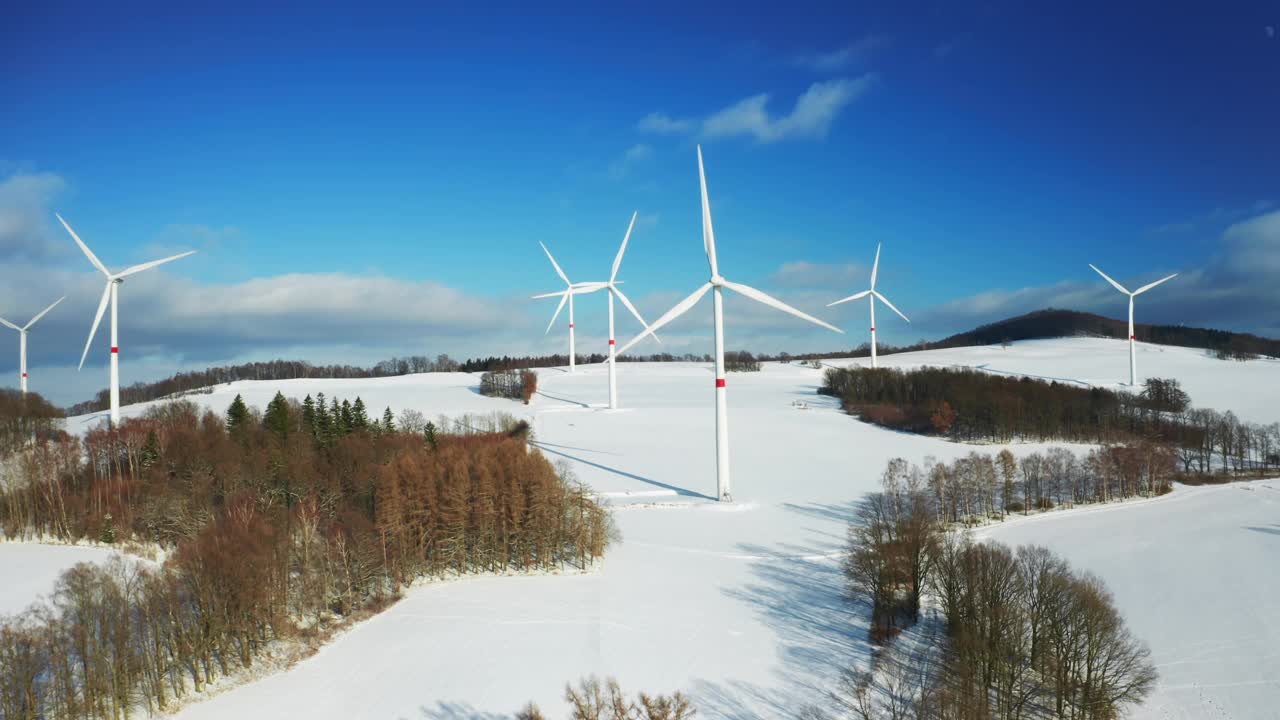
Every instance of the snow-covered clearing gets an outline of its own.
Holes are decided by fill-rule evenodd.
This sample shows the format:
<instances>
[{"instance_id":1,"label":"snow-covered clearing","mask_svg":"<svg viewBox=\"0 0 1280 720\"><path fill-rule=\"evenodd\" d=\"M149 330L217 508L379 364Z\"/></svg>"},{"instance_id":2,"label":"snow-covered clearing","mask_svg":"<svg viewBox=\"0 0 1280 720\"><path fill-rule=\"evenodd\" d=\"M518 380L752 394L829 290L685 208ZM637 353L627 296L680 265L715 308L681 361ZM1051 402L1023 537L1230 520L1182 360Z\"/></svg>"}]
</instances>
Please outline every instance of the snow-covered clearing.
<instances>
[{"instance_id":1,"label":"snow-covered clearing","mask_svg":"<svg viewBox=\"0 0 1280 720\"><path fill-rule=\"evenodd\" d=\"M261 409L277 390L299 398L307 393L364 399L371 413L413 407L429 417L498 411L534 416L537 446L613 502L623 538L596 571L585 575L478 578L414 587L400 603L348 632L292 669L189 706L180 718L504 718L530 699L559 716L564 683L588 674L615 675L625 688L687 692L704 718L789 717L833 687L843 667L867 661L865 614L845 602L838 558L854 503L875 486L887 460L900 456L917 463L930 454L946 461L976 448L866 426L840 413L833 400L815 395L822 371L791 364L728 377L734 505L714 504L713 375L704 364L619 364L620 411L603 410L607 394L604 366L541 371L540 392L531 407L477 395L475 375L448 374L367 380L306 380L234 384L189 397L221 413L237 392ZM1217 685L1280 677L1274 648L1280 645L1280 600L1274 572L1280 553L1276 506L1256 499L1280 500L1274 483L1179 491L1165 501L1068 512L984 531L1009 542L1044 542L1107 579L1138 634L1155 647L1165 683L1147 713L1205 717L1197 691L1178 688L1193 682ZM884 365L984 365L984 369L1114 386L1127 374L1126 344L1119 340L1071 339L887 356ZM1224 362L1190 349L1142 346L1138 361L1142 375L1179 378L1197 405L1233 410L1244 419L1273 422L1280 404L1275 361ZM1280 704L1280 687L1257 684L1213 690L1234 717L1264 717ZM76 418L68 428L79 432L98 419ZM1231 498L1254 498L1232 511ZM1044 445L1016 445L1020 455Z\"/></svg>"},{"instance_id":2,"label":"snow-covered clearing","mask_svg":"<svg viewBox=\"0 0 1280 720\"><path fill-rule=\"evenodd\" d=\"M1217 486L1179 487L1174 494L1146 502L1130 503L1040 515L985 528L978 535L1011 545L1036 544L1047 546L1068 559L1074 567L1096 573L1107 583L1132 631L1149 644L1161 677L1155 694L1134 716L1141 718L1280 718L1280 572L1280 479Z\"/></svg>"},{"instance_id":3,"label":"snow-covered clearing","mask_svg":"<svg viewBox=\"0 0 1280 720\"><path fill-rule=\"evenodd\" d=\"M62 545L49 545L21 542L0 541L0 616L19 613L43 597L47 597L52 593L57 579L65 571L82 562L102 563L116 551L105 548L97 547Z\"/></svg>"}]
</instances>

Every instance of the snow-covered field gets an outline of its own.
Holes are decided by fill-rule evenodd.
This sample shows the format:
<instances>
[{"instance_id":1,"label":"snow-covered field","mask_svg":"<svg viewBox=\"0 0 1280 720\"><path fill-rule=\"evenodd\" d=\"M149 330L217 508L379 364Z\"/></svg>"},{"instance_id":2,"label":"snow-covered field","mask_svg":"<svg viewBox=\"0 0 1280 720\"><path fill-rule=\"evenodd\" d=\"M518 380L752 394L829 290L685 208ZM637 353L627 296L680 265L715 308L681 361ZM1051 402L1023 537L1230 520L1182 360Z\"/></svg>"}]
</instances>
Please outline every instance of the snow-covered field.
<instances>
[{"instance_id":1,"label":"snow-covered field","mask_svg":"<svg viewBox=\"0 0 1280 720\"><path fill-rule=\"evenodd\" d=\"M1149 502L1047 514L990 527L981 535L1013 546L1032 543L1051 547L1077 567L1093 571L1106 582L1133 632L1149 644L1161 677L1156 693L1134 717L1155 719L1280 718L1280 540L1280 479L1219 486L1181 487L1174 494Z\"/></svg>"},{"instance_id":2,"label":"snow-covered field","mask_svg":"<svg viewBox=\"0 0 1280 720\"><path fill-rule=\"evenodd\" d=\"M627 689L683 690L695 699L701 718L790 717L805 703L819 702L844 667L866 659L865 619L844 603L838 557L854 502L875 486L888 458L954 458L975 448L873 428L841 414L832 400L815 395L822 371L796 365L767 364L762 372L729 376L734 505L714 504L712 374L706 365L620 364L620 411L607 411L605 367L541 371L540 392L531 407L485 398L474 392L477 375L425 375L373 380L236 383L190 399L222 412L237 392L261 408L275 392L362 397L371 410L415 408L429 416L501 411L534 416L537 444L550 459L568 461L578 477L612 500L623 539L589 575L483 578L414 587L395 607L349 631L296 668L188 707L180 718L504 718L531 699L558 716L564 683L589 674L615 675ZM1178 492L1166 499L1077 517L1022 523L989 531L1007 541L1044 542L1107 579L1137 631L1155 649L1165 680L1147 713L1155 717L1205 717L1197 693L1175 687L1195 681L1222 686L1230 672L1163 663L1237 655L1242 667L1278 675L1273 647L1280 646L1275 574L1264 572L1280 558L1276 505L1246 502L1235 517L1219 502L1275 494L1275 483ZM1113 386L1127 375L1127 345L1119 340L1067 339L883 357L886 365L959 365ZM1196 403L1267 423L1280 418L1280 362L1221 362L1194 350L1143 345L1138 360L1143 375L1179 378ZM1254 684L1215 688L1212 700L1239 717L1264 717L1280 704L1280 687ZM1107 552L1108 541L1138 548L1133 553ZM98 420L78 417L68 424L75 432ZM1196 522L1202 501L1216 520ZM1266 676L1238 671L1239 682ZM1163 507L1181 514L1163 522ZM1245 638L1254 643L1212 649ZM1021 445L1019 454L1044 446Z\"/></svg>"},{"instance_id":3,"label":"snow-covered field","mask_svg":"<svg viewBox=\"0 0 1280 720\"><path fill-rule=\"evenodd\" d=\"M52 593L57 579L63 572L81 562L101 563L110 557L113 551L105 548L61 545L44 545L29 543L0 541L0 616L15 614L24 610L42 597L47 597Z\"/></svg>"}]
</instances>

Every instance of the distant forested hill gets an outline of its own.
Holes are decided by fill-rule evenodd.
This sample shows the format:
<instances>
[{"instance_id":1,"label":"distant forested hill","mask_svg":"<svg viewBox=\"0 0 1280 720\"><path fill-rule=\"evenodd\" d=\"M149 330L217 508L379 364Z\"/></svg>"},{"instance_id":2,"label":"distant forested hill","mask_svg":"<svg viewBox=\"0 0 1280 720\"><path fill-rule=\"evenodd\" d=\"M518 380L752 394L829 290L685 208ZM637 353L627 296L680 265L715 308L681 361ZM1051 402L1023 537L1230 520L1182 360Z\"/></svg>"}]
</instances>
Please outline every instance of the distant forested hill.
<instances>
[{"instance_id":1,"label":"distant forested hill","mask_svg":"<svg viewBox=\"0 0 1280 720\"><path fill-rule=\"evenodd\" d=\"M930 348L944 348L996 344L1006 341L1081 336L1126 338L1128 329L1126 321L1070 310L1045 309L982 326L970 331L950 336L938 342L924 344ZM1240 356L1257 355L1280 356L1280 341L1247 334L1202 328L1163 325L1135 324L1135 333L1139 341L1167 345L1190 347L1218 351L1225 356Z\"/></svg>"}]
</instances>

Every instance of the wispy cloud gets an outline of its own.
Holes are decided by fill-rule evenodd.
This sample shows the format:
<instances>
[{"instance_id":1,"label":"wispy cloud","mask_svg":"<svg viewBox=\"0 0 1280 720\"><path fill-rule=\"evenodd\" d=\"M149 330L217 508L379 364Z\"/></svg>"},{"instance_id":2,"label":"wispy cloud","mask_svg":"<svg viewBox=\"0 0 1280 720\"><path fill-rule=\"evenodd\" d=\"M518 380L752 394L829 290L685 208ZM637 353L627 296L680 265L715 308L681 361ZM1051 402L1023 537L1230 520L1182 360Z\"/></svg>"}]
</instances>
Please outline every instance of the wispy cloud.
<instances>
[{"instance_id":1,"label":"wispy cloud","mask_svg":"<svg viewBox=\"0 0 1280 720\"><path fill-rule=\"evenodd\" d=\"M878 78L875 73L868 73L856 78L816 82L800 95L790 113L783 115L771 115L767 107L771 96L767 93L755 95L744 99L707 117L702 123L702 134L709 138L744 136L766 143L798 138L820 139L826 136L833 122L843 109L858 99L874 86Z\"/></svg>"},{"instance_id":2,"label":"wispy cloud","mask_svg":"<svg viewBox=\"0 0 1280 720\"><path fill-rule=\"evenodd\" d=\"M652 158L654 154L653 148L646 144L640 143L630 147L616 160L609 167L609 176L616 180L627 176L635 166Z\"/></svg>"},{"instance_id":3,"label":"wispy cloud","mask_svg":"<svg viewBox=\"0 0 1280 720\"><path fill-rule=\"evenodd\" d=\"M842 290L848 288L862 289L863 285L869 284L871 267L854 263L826 264L803 261L793 261L782 264L773 274L770 281L773 286L788 288L827 289Z\"/></svg>"},{"instance_id":4,"label":"wispy cloud","mask_svg":"<svg viewBox=\"0 0 1280 720\"><path fill-rule=\"evenodd\" d=\"M1274 281L1280 273L1280 211L1273 211L1231 224L1219 237L1215 255L1200 268L1153 267L1143 275L1128 278L1122 268L1103 268L1129 287L1181 270L1179 277L1142 298L1141 322L1179 323L1228 329L1241 329L1274 337L1280 336L1280 285ZM1081 267L1081 279L1011 290L993 290L950 301L920 314L919 325L935 332L951 332L1046 307L1074 309L1121 317L1124 311L1124 298L1101 279L1088 278L1089 269Z\"/></svg>"},{"instance_id":5,"label":"wispy cloud","mask_svg":"<svg viewBox=\"0 0 1280 720\"><path fill-rule=\"evenodd\" d=\"M802 55L793 59L792 64L820 72L831 72L841 70L863 60L873 52L888 46L892 40L887 36L879 34L869 34L841 48L830 52Z\"/></svg>"},{"instance_id":6,"label":"wispy cloud","mask_svg":"<svg viewBox=\"0 0 1280 720\"><path fill-rule=\"evenodd\" d=\"M640 131L658 134L682 134L691 130L693 126L692 120L674 118L662 112L654 112L645 116L637 123L637 127Z\"/></svg>"},{"instance_id":7,"label":"wispy cloud","mask_svg":"<svg viewBox=\"0 0 1280 720\"><path fill-rule=\"evenodd\" d=\"M16 173L0 181L0 260L41 260L61 254L61 246L55 243L55 234L51 224L53 201L66 190L67 184L61 175L46 173Z\"/></svg>"},{"instance_id":8,"label":"wispy cloud","mask_svg":"<svg viewBox=\"0 0 1280 720\"><path fill-rule=\"evenodd\" d=\"M1218 206L1188 218L1164 223L1150 229L1149 233L1153 235L1165 235L1188 234L1199 231L1209 231L1216 232L1228 225L1259 214L1271 209L1275 204L1270 200L1262 199L1246 205L1226 206Z\"/></svg>"}]
</instances>

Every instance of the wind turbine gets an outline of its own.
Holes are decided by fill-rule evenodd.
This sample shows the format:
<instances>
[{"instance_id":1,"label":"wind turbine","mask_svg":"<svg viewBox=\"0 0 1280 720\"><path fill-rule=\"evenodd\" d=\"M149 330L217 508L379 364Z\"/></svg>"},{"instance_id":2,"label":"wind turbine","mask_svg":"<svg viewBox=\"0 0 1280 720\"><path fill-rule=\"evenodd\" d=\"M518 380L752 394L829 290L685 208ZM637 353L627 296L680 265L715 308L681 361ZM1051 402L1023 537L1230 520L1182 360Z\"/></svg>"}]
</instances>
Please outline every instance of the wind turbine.
<instances>
[{"instance_id":1,"label":"wind turbine","mask_svg":"<svg viewBox=\"0 0 1280 720\"><path fill-rule=\"evenodd\" d=\"M119 351L118 336L118 287L127 276L194 254L196 251L189 251L165 258L129 267L117 273L111 273L60 215L56 215L61 223L94 266L106 276L106 285L78 367L82 369L88 351L109 301L111 308L111 343L110 366L110 422L113 427L119 425L119 383L118 360Z\"/></svg>"},{"instance_id":2,"label":"wind turbine","mask_svg":"<svg viewBox=\"0 0 1280 720\"><path fill-rule=\"evenodd\" d=\"M20 327L0 317L0 323L19 332L20 336L20 385L23 396L27 393L27 332L33 325L62 301L66 296L60 298L35 316L24 326Z\"/></svg>"},{"instance_id":3,"label":"wind turbine","mask_svg":"<svg viewBox=\"0 0 1280 720\"><path fill-rule=\"evenodd\" d=\"M549 332L567 301L569 309L569 365L571 374L576 372L576 352L573 296L597 291L606 287L609 283L593 282L572 283L543 243L539 242L541 246L557 273L566 284L566 290L534 295L532 299L538 299L559 296L561 300L544 334Z\"/></svg>"},{"instance_id":4,"label":"wind turbine","mask_svg":"<svg viewBox=\"0 0 1280 720\"><path fill-rule=\"evenodd\" d=\"M1177 276L1175 273L1141 287L1135 291L1130 291L1108 276L1095 266L1091 264L1089 266L1119 291L1129 296L1128 315L1130 374L1130 386L1136 386L1136 366L1134 316L1134 298L1139 295Z\"/></svg>"},{"instance_id":5,"label":"wind turbine","mask_svg":"<svg viewBox=\"0 0 1280 720\"><path fill-rule=\"evenodd\" d=\"M872 367L878 367L876 338L875 301L878 299L909 323L911 321L885 297L875 289L881 246L878 243L875 259L871 276L870 289L828 304L829 307L865 297L869 297L870 317L871 351Z\"/></svg>"},{"instance_id":6,"label":"wind turbine","mask_svg":"<svg viewBox=\"0 0 1280 720\"><path fill-rule=\"evenodd\" d=\"M699 145L697 149L700 181L704 248L709 263L710 280L677 304L619 351L624 353L643 339L690 309L710 290L713 294L715 369L716 440L717 474L717 495L720 501L731 501L724 349L723 304L723 290L727 288L741 295L839 333L844 332L834 326L804 313L754 288L727 280L719 273L712 221L701 150Z\"/></svg>"},{"instance_id":7,"label":"wind turbine","mask_svg":"<svg viewBox=\"0 0 1280 720\"><path fill-rule=\"evenodd\" d=\"M609 280L602 285L608 290L608 308L609 330L608 349L609 409L617 409L616 364L614 321L614 297L616 296L645 329L649 327L638 311L617 285L621 282L615 280L638 213L633 212L627 231L613 263ZM654 340L658 339L655 333Z\"/></svg>"}]
</instances>

